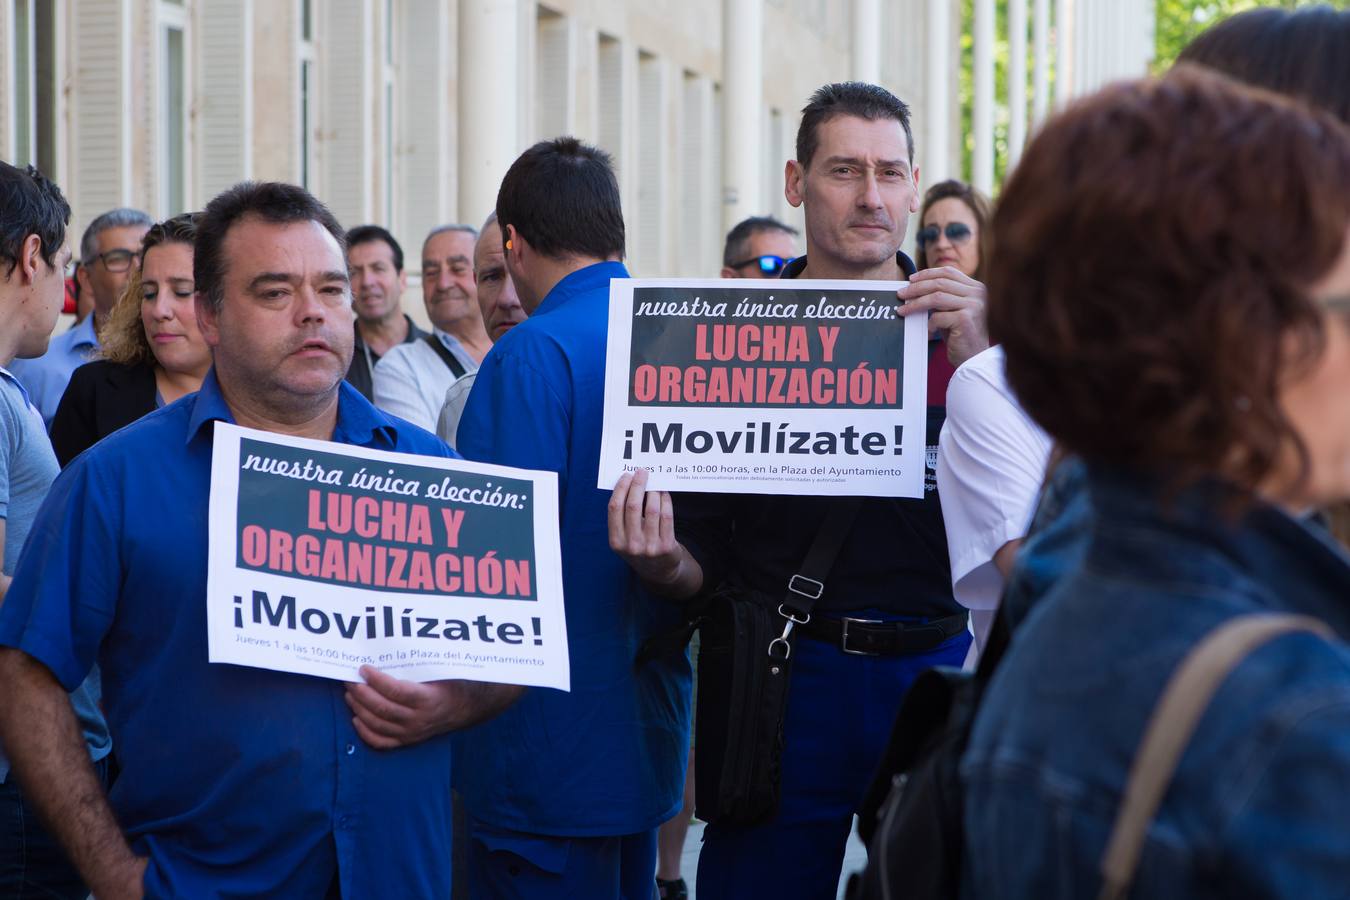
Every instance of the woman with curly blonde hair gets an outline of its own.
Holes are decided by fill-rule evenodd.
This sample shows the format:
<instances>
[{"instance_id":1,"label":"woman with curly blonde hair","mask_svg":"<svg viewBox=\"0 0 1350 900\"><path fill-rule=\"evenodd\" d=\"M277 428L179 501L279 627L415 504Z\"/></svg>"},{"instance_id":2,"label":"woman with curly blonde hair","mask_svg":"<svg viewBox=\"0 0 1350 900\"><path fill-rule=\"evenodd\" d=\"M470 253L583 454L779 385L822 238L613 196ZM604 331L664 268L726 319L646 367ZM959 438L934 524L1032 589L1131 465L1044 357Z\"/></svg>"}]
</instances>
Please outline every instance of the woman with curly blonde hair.
<instances>
[{"instance_id":1,"label":"woman with curly blonde hair","mask_svg":"<svg viewBox=\"0 0 1350 900\"><path fill-rule=\"evenodd\" d=\"M140 268L135 270L100 334L101 358L76 369L53 420L50 438L62 467L97 441L153 410L198 390L212 362L209 349L198 330L194 306L193 251L197 213L174 217L151 227L143 239Z\"/></svg>"}]
</instances>

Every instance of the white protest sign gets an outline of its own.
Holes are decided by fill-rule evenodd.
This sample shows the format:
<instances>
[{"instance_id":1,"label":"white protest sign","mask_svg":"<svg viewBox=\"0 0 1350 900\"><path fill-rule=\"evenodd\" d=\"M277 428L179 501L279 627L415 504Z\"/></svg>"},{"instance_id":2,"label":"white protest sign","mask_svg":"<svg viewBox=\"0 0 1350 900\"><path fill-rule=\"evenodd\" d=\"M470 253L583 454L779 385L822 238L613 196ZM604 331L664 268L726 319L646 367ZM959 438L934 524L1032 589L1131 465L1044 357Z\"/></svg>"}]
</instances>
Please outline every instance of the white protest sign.
<instances>
[{"instance_id":1,"label":"white protest sign","mask_svg":"<svg viewBox=\"0 0 1350 900\"><path fill-rule=\"evenodd\" d=\"M407 681L459 679L570 689L569 662L562 590L556 474L383 451L266 433L218 422L215 426L210 501L208 588L209 660L359 682L358 667L366 663Z\"/></svg>"},{"instance_id":2,"label":"white protest sign","mask_svg":"<svg viewBox=\"0 0 1350 900\"><path fill-rule=\"evenodd\" d=\"M796 280L693 280L617 279L611 282L603 433L598 486L608 491L622 474L640 467L651 471L649 487L661 490L775 494L851 495L920 498L924 495L928 347L926 314L898 317L896 292L904 282Z\"/></svg>"}]
</instances>

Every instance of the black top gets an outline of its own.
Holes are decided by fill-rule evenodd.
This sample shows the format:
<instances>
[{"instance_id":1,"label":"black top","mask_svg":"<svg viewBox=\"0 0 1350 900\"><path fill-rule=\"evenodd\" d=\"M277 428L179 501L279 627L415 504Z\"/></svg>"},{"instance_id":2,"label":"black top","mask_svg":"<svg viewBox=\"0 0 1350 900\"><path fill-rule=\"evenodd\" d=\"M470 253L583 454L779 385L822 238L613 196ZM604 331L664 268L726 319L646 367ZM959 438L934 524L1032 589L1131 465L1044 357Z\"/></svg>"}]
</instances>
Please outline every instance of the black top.
<instances>
[{"instance_id":1,"label":"black top","mask_svg":"<svg viewBox=\"0 0 1350 900\"><path fill-rule=\"evenodd\" d=\"M103 438L156 409L156 386L153 364L132 366L99 360L82 365L75 370L53 418L50 435L55 455L63 468L78 455Z\"/></svg>"},{"instance_id":2,"label":"black top","mask_svg":"<svg viewBox=\"0 0 1350 900\"><path fill-rule=\"evenodd\" d=\"M963 610L953 598L946 537L933 471L939 434L945 418L945 407L929 405L927 421L927 469L924 499L866 498L861 505L851 531L832 568L816 610L853 611L874 608L895 614L936 617ZM797 572L833 498L790 495L686 494L674 497L677 536L704 569L706 591L725 581L781 598L791 575ZM785 266L782 278L797 277L807 264L804 256ZM916 269L904 253L896 256L907 278Z\"/></svg>"},{"instance_id":3,"label":"black top","mask_svg":"<svg viewBox=\"0 0 1350 900\"><path fill-rule=\"evenodd\" d=\"M345 380L358 390L367 400L373 401L373 368L382 356L366 346L358 326L354 326L355 336L353 356ZM402 343L412 343L428 334L418 327L408 316L403 314L409 330Z\"/></svg>"}]
</instances>

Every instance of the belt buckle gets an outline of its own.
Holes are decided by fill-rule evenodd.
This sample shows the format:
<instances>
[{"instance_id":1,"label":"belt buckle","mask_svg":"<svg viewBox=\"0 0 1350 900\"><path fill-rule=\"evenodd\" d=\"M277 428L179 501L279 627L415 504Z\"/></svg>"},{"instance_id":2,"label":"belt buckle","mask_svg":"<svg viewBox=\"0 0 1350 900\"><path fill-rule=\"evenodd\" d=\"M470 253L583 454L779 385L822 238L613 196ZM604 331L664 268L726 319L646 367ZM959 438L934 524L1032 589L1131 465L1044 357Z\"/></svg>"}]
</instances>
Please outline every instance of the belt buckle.
<instances>
[{"instance_id":1,"label":"belt buckle","mask_svg":"<svg viewBox=\"0 0 1350 900\"><path fill-rule=\"evenodd\" d=\"M872 620L846 617L841 618L842 630L840 644L840 648L844 653L852 655L877 656L882 654L870 651L850 649L848 645L850 624L856 625L875 624L883 624L881 620Z\"/></svg>"}]
</instances>

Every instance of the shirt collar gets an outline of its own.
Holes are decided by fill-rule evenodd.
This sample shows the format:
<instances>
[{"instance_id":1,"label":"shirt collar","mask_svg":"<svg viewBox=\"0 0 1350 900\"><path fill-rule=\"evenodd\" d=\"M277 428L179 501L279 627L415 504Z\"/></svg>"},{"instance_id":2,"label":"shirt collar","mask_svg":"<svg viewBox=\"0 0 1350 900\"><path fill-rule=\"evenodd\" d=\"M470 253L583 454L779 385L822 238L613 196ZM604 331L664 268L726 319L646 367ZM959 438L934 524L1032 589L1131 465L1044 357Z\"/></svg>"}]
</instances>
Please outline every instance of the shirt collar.
<instances>
[{"instance_id":1,"label":"shirt collar","mask_svg":"<svg viewBox=\"0 0 1350 900\"><path fill-rule=\"evenodd\" d=\"M1142 535L1151 535L1161 543L1172 539L1174 544L1191 535L1202 535L1269 590L1277 585L1282 604L1293 611L1307 613L1328 622L1344 637L1350 637L1350 612L1343 600L1350 592L1350 559L1322 528L1310 521L1300 520L1263 501L1240 496L1236 488L1212 477L1169 494L1164 479L1103 464L1088 464L1075 476L1085 481L1098 530L1135 541ZM1246 499L1246 508L1232 507L1232 502ZM1238 511L1236 519L1224 510Z\"/></svg>"},{"instance_id":2,"label":"shirt collar","mask_svg":"<svg viewBox=\"0 0 1350 900\"><path fill-rule=\"evenodd\" d=\"M780 275L782 279L798 278L807 266L807 256L803 255L792 260L785 265ZM916 265L904 252L897 252L896 260L901 269L903 277L907 279L916 272Z\"/></svg>"},{"instance_id":3,"label":"shirt collar","mask_svg":"<svg viewBox=\"0 0 1350 900\"><path fill-rule=\"evenodd\" d=\"M432 332L441 343L448 349L452 350L459 349L463 349L463 344L454 336L438 328L433 327Z\"/></svg>"},{"instance_id":4,"label":"shirt collar","mask_svg":"<svg viewBox=\"0 0 1350 900\"><path fill-rule=\"evenodd\" d=\"M20 380L4 367L0 365L0 379L7 381L16 387L24 401L28 409L36 411L37 409L29 394Z\"/></svg>"},{"instance_id":5,"label":"shirt collar","mask_svg":"<svg viewBox=\"0 0 1350 900\"><path fill-rule=\"evenodd\" d=\"M405 337L401 343L411 343L417 340L425 333L409 317L406 313L402 315L408 327ZM365 345L365 343L358 325L354 323L355 346L358 350Z\"/></svg>"},{"instance_id":6,"label":"shirt collar","mask_svg":"<svg viewBox=\"0 0 1350 900\"><path fill-rule=\"evenodd\" d=\"M779 277L783 279L793 279L798 278L807 266L807 256L803 255L788 262L784 267ZM901 269L903 277L907 279L917 271L916 265L904 252L897 252L896 260ZM928 339L930 358L942 340L941 336L933 336Z\"/></svg>"},{"instance_id":7,"label":"shirt collar","mask_svg":"<svg viewBox=\"0 0 1350 900\"><path fill-rule=\"evenodd\" d=\"M99 343L94 325L94 316L92 313L70 330L70 349L77 349L83 347L98 347Z\"/></svg>"},{"instance_id":8,"label":"shirt collar","mask_svg":"<svg viewBox=\"0 0 1350 900\"><path fill-rule=\"evenodd\" d=\"M607 285L614 278L628 278L629 274L622 262L607 261L592 264L572 272L559 281L543 300L532 315L536 315L547 312L562 305L572 296Z\"/></svg>"},{"instance_id":9,"label":"shirt collar","mask_svg":"<svg viewBox=\"0 0 1350 900\"><path fill-rule=\"evenodd\" d=\"M393 422L375 407L344 379L339 385L337 421L332 439L334 442L363 446L384 445L386 449L393 449L397 443L397 430ZM209 422L222 421L232 424L236 423L225 401L213 368L208 371L201 388L191 399L192 407L188 423L186 442L190 443Z\"/></svg>"}]
</instances>

